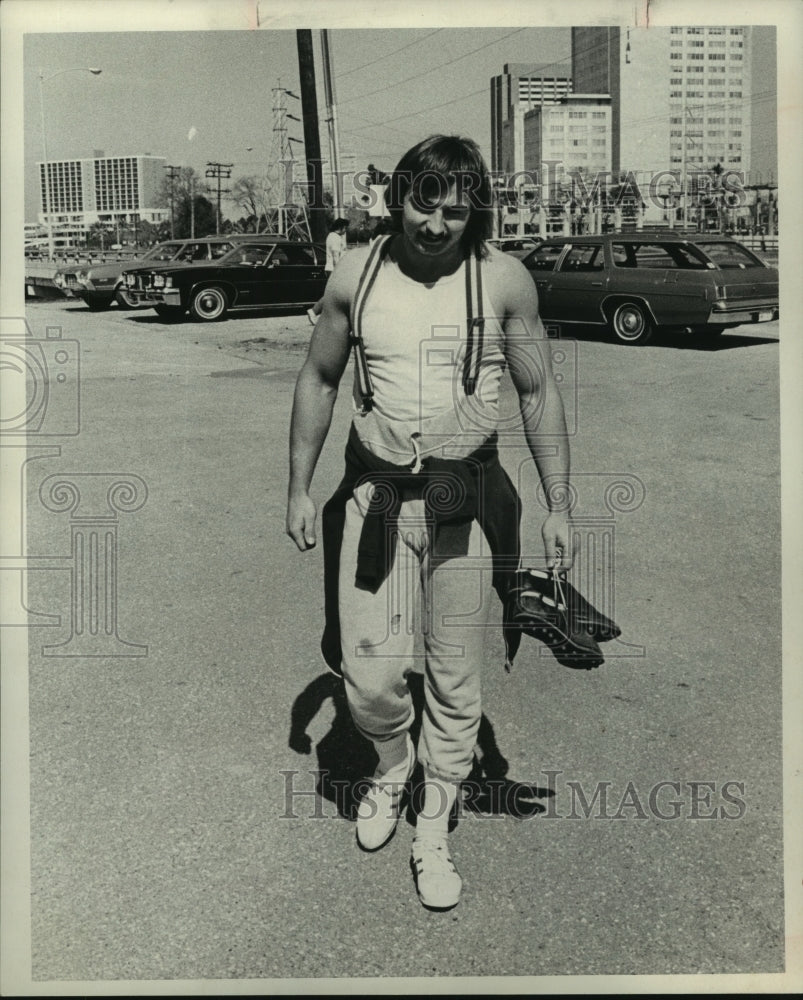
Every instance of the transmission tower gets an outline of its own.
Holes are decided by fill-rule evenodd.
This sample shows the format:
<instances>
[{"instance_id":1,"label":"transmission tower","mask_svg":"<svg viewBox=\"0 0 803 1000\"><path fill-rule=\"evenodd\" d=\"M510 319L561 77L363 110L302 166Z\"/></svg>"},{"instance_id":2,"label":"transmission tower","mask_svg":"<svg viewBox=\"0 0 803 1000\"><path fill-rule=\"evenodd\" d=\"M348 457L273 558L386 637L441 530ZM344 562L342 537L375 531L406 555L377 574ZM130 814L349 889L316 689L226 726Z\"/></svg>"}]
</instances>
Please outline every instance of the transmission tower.
<instances>
[{"instance_id":1,"label":"transmission tower","mask_svg":"<svg viewBox=\"0 0 803 1000\"><path fill-rule=\"evenodd\" d=\"M302 122L299 117L290 113L287 107L287 96L299 101L299 96L282 87L279 79L276 87L272 88L273 98L273 127L272 162L281 167L281 173L272 187L272 213L275 217L269 221L271 230L290 239L311 240L305 191L302 185L295 181L295 169L297 162L293 149L293 143L302 143L300 139L288 135L287 120Z\"/></svg>"}]
</instances>

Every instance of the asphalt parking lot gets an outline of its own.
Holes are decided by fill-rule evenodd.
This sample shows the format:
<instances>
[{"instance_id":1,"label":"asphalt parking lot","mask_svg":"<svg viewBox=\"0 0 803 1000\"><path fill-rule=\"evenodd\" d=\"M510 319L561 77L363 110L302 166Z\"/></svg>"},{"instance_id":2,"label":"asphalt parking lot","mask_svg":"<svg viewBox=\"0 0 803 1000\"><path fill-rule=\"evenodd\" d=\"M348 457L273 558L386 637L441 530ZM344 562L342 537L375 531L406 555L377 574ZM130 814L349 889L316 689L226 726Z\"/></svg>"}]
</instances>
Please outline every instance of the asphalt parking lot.
<instances>
[{"instance_id":1,"label":"asphalt parking lot","mask_svg":"<svg viewBox=\"0 0 803 1000\"><path fill-rule=\"evenodd\" d=\"M519 653L512 674L503 672L500 634L488 631L478 798L460 819L452 841L466 889L458 909L444 916L421 909L407 867L411 826L404 821L390 845L374 857L356 850L352 824L317 772L352 778L371 763L351 731L339 691L317 652L322 606L320 551L300 555L284 533L288 423L294 381L311 328L304 316L245 315L214 324L164 324L150 311L91 313L79 302L30 303L26 316L35 337L54 327L80 344L80 434L45 442L61 450L28 463L28 552L67 559L59 571L29 573L29 608L61 620L30 629L31 948L36 980L141 980L532 976L769 973L784 969L781 632L776 580L780 559L779 324L736 329L704 349L679 336L633 349L583 330L553 346L570 424L581 555L574 581L613 610L623 637L605 647L606 663L593 673L567 670L533 642ZM78 517L67 505L42 502L53 475L97 484L102 476L139 478L147 494L115 515L117 636L132 646L111 656L43 650L71 640L76 585L68 565ZM524 548L533 561L539 558L536 476L513 428L514 398L507 386L502 460L525 498ZM324 501L339 480L350 402L344 388L313 485L317 500Z\"/></svg>"}]
</instances>

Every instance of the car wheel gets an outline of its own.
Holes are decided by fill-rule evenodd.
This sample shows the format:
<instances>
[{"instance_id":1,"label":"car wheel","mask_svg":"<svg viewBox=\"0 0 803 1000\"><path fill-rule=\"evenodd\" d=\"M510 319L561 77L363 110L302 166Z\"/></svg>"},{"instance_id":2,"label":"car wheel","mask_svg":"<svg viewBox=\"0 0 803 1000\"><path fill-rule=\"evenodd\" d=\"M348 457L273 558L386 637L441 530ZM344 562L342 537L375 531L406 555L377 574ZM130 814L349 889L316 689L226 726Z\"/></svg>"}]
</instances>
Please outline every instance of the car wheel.
<instances>
[{"instance_id":1,"label":"car wheel","mask_svg":"<svg viewBox=\"0 0 803 1000\"><path fill-rule=\"evenodd\" d=\"M115 298L119 307L127 309L138 309L142 308L142 304L130 298L125 288L121 287L116 290Z\"/></svg>"},{"instance_id":2,"label":"car wheel","mask_svg":"<svg viewBox=\"0 0 803 1000\"><path fill-rule=\"evenodd\" d=\"M195 319L206 322L219 320L225 317L228 307L228 301L224 291L216 285L198 290L193 296L190 303L190 312Z\"/></svg>"},{"instance_id":3,"label":"car wheel","mask_svg":"<svg viewBox=\"0 0 803 1000\"><path fill-rule=\"evenodd\" d=\"M652 325L645 307L635 302L625 302L616 306L611 321L611 329L619 341L632 345L645 344L650 338L653 331Z\"/></svg>"},{"instance_id":4,"label":"car wheel","mask_svg":"<svg viewBox=\"0 0 803 1000\"><path fill-rule=\"evenodd\" d=\"M167 322L173 322L179 320L184 312L180 307L162 304L156 304L153 307L158 316L163 320Z\"/></svg>"}]
</instances>

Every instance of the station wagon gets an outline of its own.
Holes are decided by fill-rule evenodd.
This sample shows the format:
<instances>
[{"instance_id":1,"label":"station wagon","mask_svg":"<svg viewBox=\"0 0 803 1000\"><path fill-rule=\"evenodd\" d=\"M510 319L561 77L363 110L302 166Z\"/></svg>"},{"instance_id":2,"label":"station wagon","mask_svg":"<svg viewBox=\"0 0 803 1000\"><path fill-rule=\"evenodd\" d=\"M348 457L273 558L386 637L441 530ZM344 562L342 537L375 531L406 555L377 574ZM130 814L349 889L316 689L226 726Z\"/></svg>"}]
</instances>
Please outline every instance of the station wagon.
<instances>
[{"instance_id":1,"label":"station wagon","mask_svg":"<svg viewBox=\"0 0 803 1000\"><path fill-rule=\"evenodd\" d=\"M645 344L656 330L682 331L709 339L732 327L769 321L778 316L778 272L733 239L719 235L677 234L638 232L548 239L521 261L536 283L542 319L560 324L598 325L610 329L617 340L629 344Z\"/></svg>"}]
</instances>

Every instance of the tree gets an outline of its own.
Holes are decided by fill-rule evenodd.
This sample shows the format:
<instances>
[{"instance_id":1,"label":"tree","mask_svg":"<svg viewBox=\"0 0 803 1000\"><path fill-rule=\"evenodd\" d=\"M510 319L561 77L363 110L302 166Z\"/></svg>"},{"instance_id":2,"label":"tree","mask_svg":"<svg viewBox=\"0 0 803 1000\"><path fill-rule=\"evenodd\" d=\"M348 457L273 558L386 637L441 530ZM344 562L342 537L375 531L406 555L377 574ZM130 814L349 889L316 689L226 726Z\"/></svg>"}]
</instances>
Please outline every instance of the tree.
<instances>
[{"instance_id":1,"label":"tree","mask_svg":"<svg viewBox=\"0 0 803 1000\"><path fill-rule=\"evenodd\" d=\"M267 174L263 176L243 176L233 182L230 199L246 213L240 224L244 226L244 231L253 232L275 232L277 225L277 213L275 208L280 202L278 177Z\"/></svg>"},{"instance_id":2,"label":"tree","mask_svg":"<svg viewBox=\"0 0 803 1000\"><path fill-rule=\"evenodd\" d=\"M186 233L180 232L176 222L183 211L189 221L191 214L191 201L209 190L204 179L200 177L192 167L180 167L172 177L166 172L158 191L155 202L157 207L172 207L172 215L175 225L175 237L189 236L191 225L188 221ZM198 231L197 224L195 235L208 235Z\"/></svg>"},{"instance_id":3,"label":"tree","mask_svg":"<svg viewBox=\"0 0 803 1000\"><path fill-rule=\"evenodd\" d=\"M139 244L143 246L149 246L166 240L170 238L170 222L152 223L145 220L140 220L137 226Z\"/></svg>"},{"instance_id":4,"label":"tree","mask_svg":"<svg viewBox=\"0 0 803 1000\"><path fill-rule=\"evenodd\" d=\"M257 176L243 176L233 182L231 192L231 200L239 207L245 210L249 217L260 217L264 203L264 184Z\"/></svg>"},{"instance_id":5,"label":"tree","mask_svg":"<svg viewBox=\"0 0 803 1000\"><path fill-rule=\"evenodd\" d=\"M108 223L98 221L90 225L87 235L87 246L91 248L99 248L103 250L114 241L110 237L112 231Z\"/></svg>"},{"instance_id":6,"label":"tree","mask_svg":"<svg viewBox=\"0 0 803 1000\"><path fill-rule=\"evenodd\" d=\"M196 195L192 202L187 194L175 209L174 229L176 238L202 237L216 233L216 208L204 195ZM194 233L192 214L194 206Z\"/></svg>"}]
</instances>

